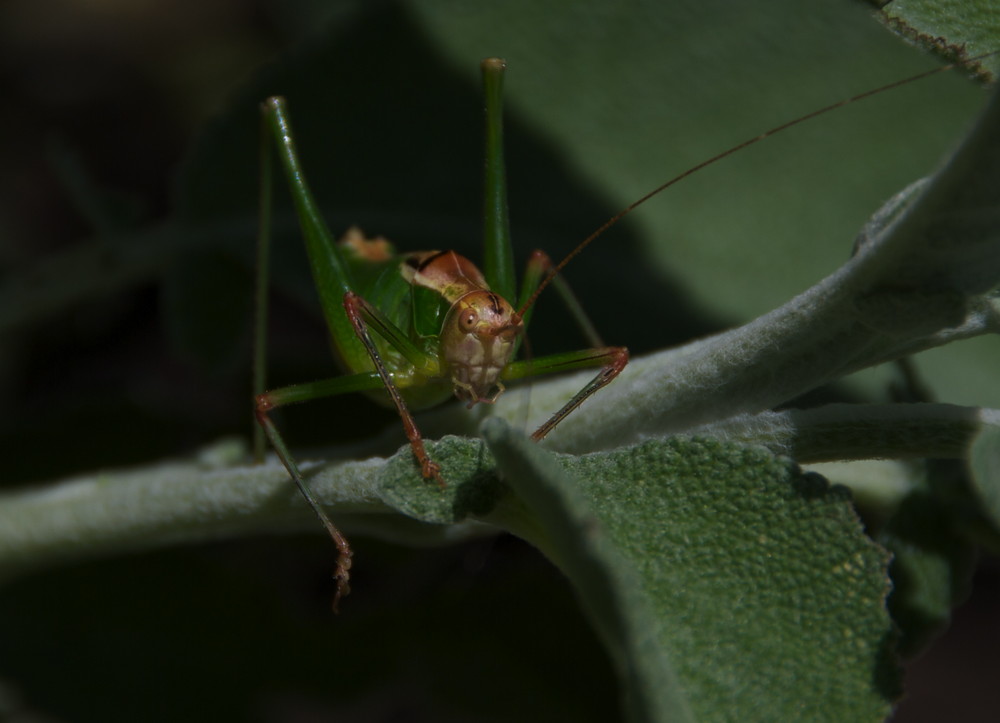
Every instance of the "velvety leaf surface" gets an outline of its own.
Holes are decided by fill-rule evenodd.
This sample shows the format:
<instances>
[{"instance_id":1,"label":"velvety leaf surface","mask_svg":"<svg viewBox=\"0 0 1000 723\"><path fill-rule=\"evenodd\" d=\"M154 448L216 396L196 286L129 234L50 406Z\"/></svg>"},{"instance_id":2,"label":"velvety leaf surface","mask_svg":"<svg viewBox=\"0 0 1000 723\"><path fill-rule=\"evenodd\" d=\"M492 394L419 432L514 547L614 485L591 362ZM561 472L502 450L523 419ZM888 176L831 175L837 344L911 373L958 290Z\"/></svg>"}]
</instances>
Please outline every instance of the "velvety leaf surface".
<instances>
[{"instance_id":1,"label":"velvety leaf surface","mask_svg":"<svg viewBox=\"0 0 1000 723\"><path fill-rule=\"evenodd\" d=\"M504 475L541 523L542 531L534 541L564 568L609 646L631 693L627 696L637 720L675 720L691 712L698 720L878 720L885 716L900 684L891 649L892 627L885 609L887 554L864 535L844 488L830 488L822 478L802 473L790 462L750 448L693 440L672 440L607 454L557 460L496 422L483 429Z\"/></svg>"},{"instance_id":2,"label":"velvety leaf surface","mask_svg":"<svg viewBox=\"0 0 1000 723\"><path fill-rule=\"evenodd\" d=\"M998 50L997 40L1000 35L1000 21L995 3L990 0L891 0L880 5L880 17L892 28L904 36L938 52L946 57L965 59ZM1000 58L996 56L982 60L979 64L982 73L992 80L996 79Z\"/></svg>"}]
</instances>

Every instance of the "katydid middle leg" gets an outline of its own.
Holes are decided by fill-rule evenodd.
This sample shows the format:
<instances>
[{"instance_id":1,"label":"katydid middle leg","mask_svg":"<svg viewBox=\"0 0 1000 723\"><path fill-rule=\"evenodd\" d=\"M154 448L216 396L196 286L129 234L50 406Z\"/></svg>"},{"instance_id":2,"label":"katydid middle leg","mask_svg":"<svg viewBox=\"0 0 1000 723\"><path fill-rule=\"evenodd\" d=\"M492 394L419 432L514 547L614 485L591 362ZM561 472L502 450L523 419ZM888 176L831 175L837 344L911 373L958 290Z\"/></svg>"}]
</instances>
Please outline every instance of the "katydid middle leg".
<instances>
[{"instance_id":1,"label":"katydid middle leg","mask_svg":"<svg viewBox=\"0 0 1000 723\"><path fill-rule=\"evenodd\" d=\"M600 372L568 402L535 431L530 437L535 441L543 439L554 427L592 395L615 379L628 363L629 355L626 347L609 347L604 344L599 334L569 285L557 271L549 256L541 250L535 250L530 257L525 273L521 296L521 314L526 316L530 313L539 285L544 282L552 284L586 339L594 348L547 356L539 359L518 361L509 365L502 378L511 380L539 374L558 373L577 369L601 366Z\"/></svg>"},{"instance_id":2,"label":"katydid middle leg","mask_svg":"<svg viewBox=\"0 0 1000 723\"><path fill-rule=\"evenodd\" d=\"M552 355L533 360L521 360L508 365L503 376L507 381L540 374L557 373L598 366L602 367L597 375L584 386L577 394L555 413L531 435L531 440L540 441L558 424L592 395L615 379L628 363L629 353L625 347L603 347Z\"/></svg>"}]
</instances>

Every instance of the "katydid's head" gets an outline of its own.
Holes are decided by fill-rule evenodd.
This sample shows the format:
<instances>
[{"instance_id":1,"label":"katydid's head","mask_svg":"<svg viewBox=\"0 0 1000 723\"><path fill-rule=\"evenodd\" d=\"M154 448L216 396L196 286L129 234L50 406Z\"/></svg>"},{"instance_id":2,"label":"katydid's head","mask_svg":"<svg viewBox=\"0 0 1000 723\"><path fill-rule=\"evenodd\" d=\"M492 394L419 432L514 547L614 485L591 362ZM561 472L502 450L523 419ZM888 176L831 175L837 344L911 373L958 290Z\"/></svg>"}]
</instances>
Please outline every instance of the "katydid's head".
<instances>
[{"instance_id":1,"label":"katydid's head","mask_svg":"<svg viewBox=\"0 0 1000 723\"><path fill-rule=\"evenodd\" d=\"M450 372L456 396L471 406L480 402L493 403L505 389L499 378L502 371L511 360L518 338L524 331L523 321L508 302L497 294L488 290L476 290L466 294L453 303L444 321L440 335L442 357Z\"/></svg>"}]
</instances>

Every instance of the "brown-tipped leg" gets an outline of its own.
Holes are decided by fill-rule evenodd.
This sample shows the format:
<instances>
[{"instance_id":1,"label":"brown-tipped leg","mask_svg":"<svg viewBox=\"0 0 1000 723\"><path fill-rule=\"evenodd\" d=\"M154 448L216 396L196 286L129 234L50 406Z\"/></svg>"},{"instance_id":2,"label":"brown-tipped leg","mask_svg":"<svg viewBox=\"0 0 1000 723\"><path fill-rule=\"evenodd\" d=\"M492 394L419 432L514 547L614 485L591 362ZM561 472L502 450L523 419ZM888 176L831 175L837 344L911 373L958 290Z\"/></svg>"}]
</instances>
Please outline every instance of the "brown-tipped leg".
<instances>
[{"instance_id":1,"label":"brown-tipped leg","mask_svg":"<svg viewBox=\"0 0 1000 723\"><path fill-rule=\"evenodd\" d=\"M347 292L344 297L344 307L356 334L368 353L402 421L405 433L424 479L434 479L442 489L446 485L440 473L440 466L431 459L426 450L420 432L399 391L387 370L370 335L365 318L377 319L376 313L364 299L352 292Z\"/></svg>"},{"instance_id":2,"label":"brown-tipped leg","mask_svg":"<svg viewBox=\"0 0 1000 723\"><path fill-rule=\"evenodd\" d=\"M268 413L275 405L274 401L267 392L256 397L255 417L298 489L326 529L334 543L338 552L333 577L336 583L332 606L334 613L338 612L339 601L350 592L349 580L353 554L347 539L325 513L307 486L290 452Z\"/></svg>"},{"instance_id":3,"label":"brown-tipped leg","mask_svg":"<svg viewBox=\"0 0 1000 723\"><path fill-rule=\"evenodd\" d=\"M350 592L350 572L353 554L346 539L341 535L337 545L339 553L333 576L336 585L331 606L333 613L338 615L339 611L339 603L342 598L347 596Z\"/></svg>"},{"instance_id":4,"label":"brown-tipped leg","mask_svg":"<svg viewBox=\"0 0 1000 723\"><path fill-rule=\"evenodd\" d=\"M629 358L628 350L624 347L608 347L594 351L594 360L605 359L604 365L595 377L547 421L538 428L531 436L532 440L539 441L545 437L549 432L594 393L608 384L616 378L627 365Z\"/></svg>"}]
</instances>

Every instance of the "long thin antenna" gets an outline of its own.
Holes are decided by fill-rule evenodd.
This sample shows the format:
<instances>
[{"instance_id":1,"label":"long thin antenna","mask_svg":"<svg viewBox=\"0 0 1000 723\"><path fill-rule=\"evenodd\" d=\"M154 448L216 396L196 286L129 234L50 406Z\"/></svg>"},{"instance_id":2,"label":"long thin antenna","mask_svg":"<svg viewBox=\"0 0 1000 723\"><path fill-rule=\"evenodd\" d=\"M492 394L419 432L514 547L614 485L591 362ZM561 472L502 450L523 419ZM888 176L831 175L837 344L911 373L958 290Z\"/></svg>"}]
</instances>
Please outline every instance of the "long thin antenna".
<instances>
[{"instance_id":1,"label":"long thin antenna","mask_svg":"<svg viewBox=\"0 0 1000 723\"><path fill-rule=\"evenodd\" d=\"M518 315L523 315L525 311L533 305L541 293L571 260L581 252L593 241L635 209L663 191L688 177L721 160L782 131L847 105L916 81L999 54L1000 50L991 52L929 70L850 97L821 108L782 124L744 141L692 167L655 188L611 217L579 244L548 272L534 292L518 310Z\"/></svg>"}]
</instances>

